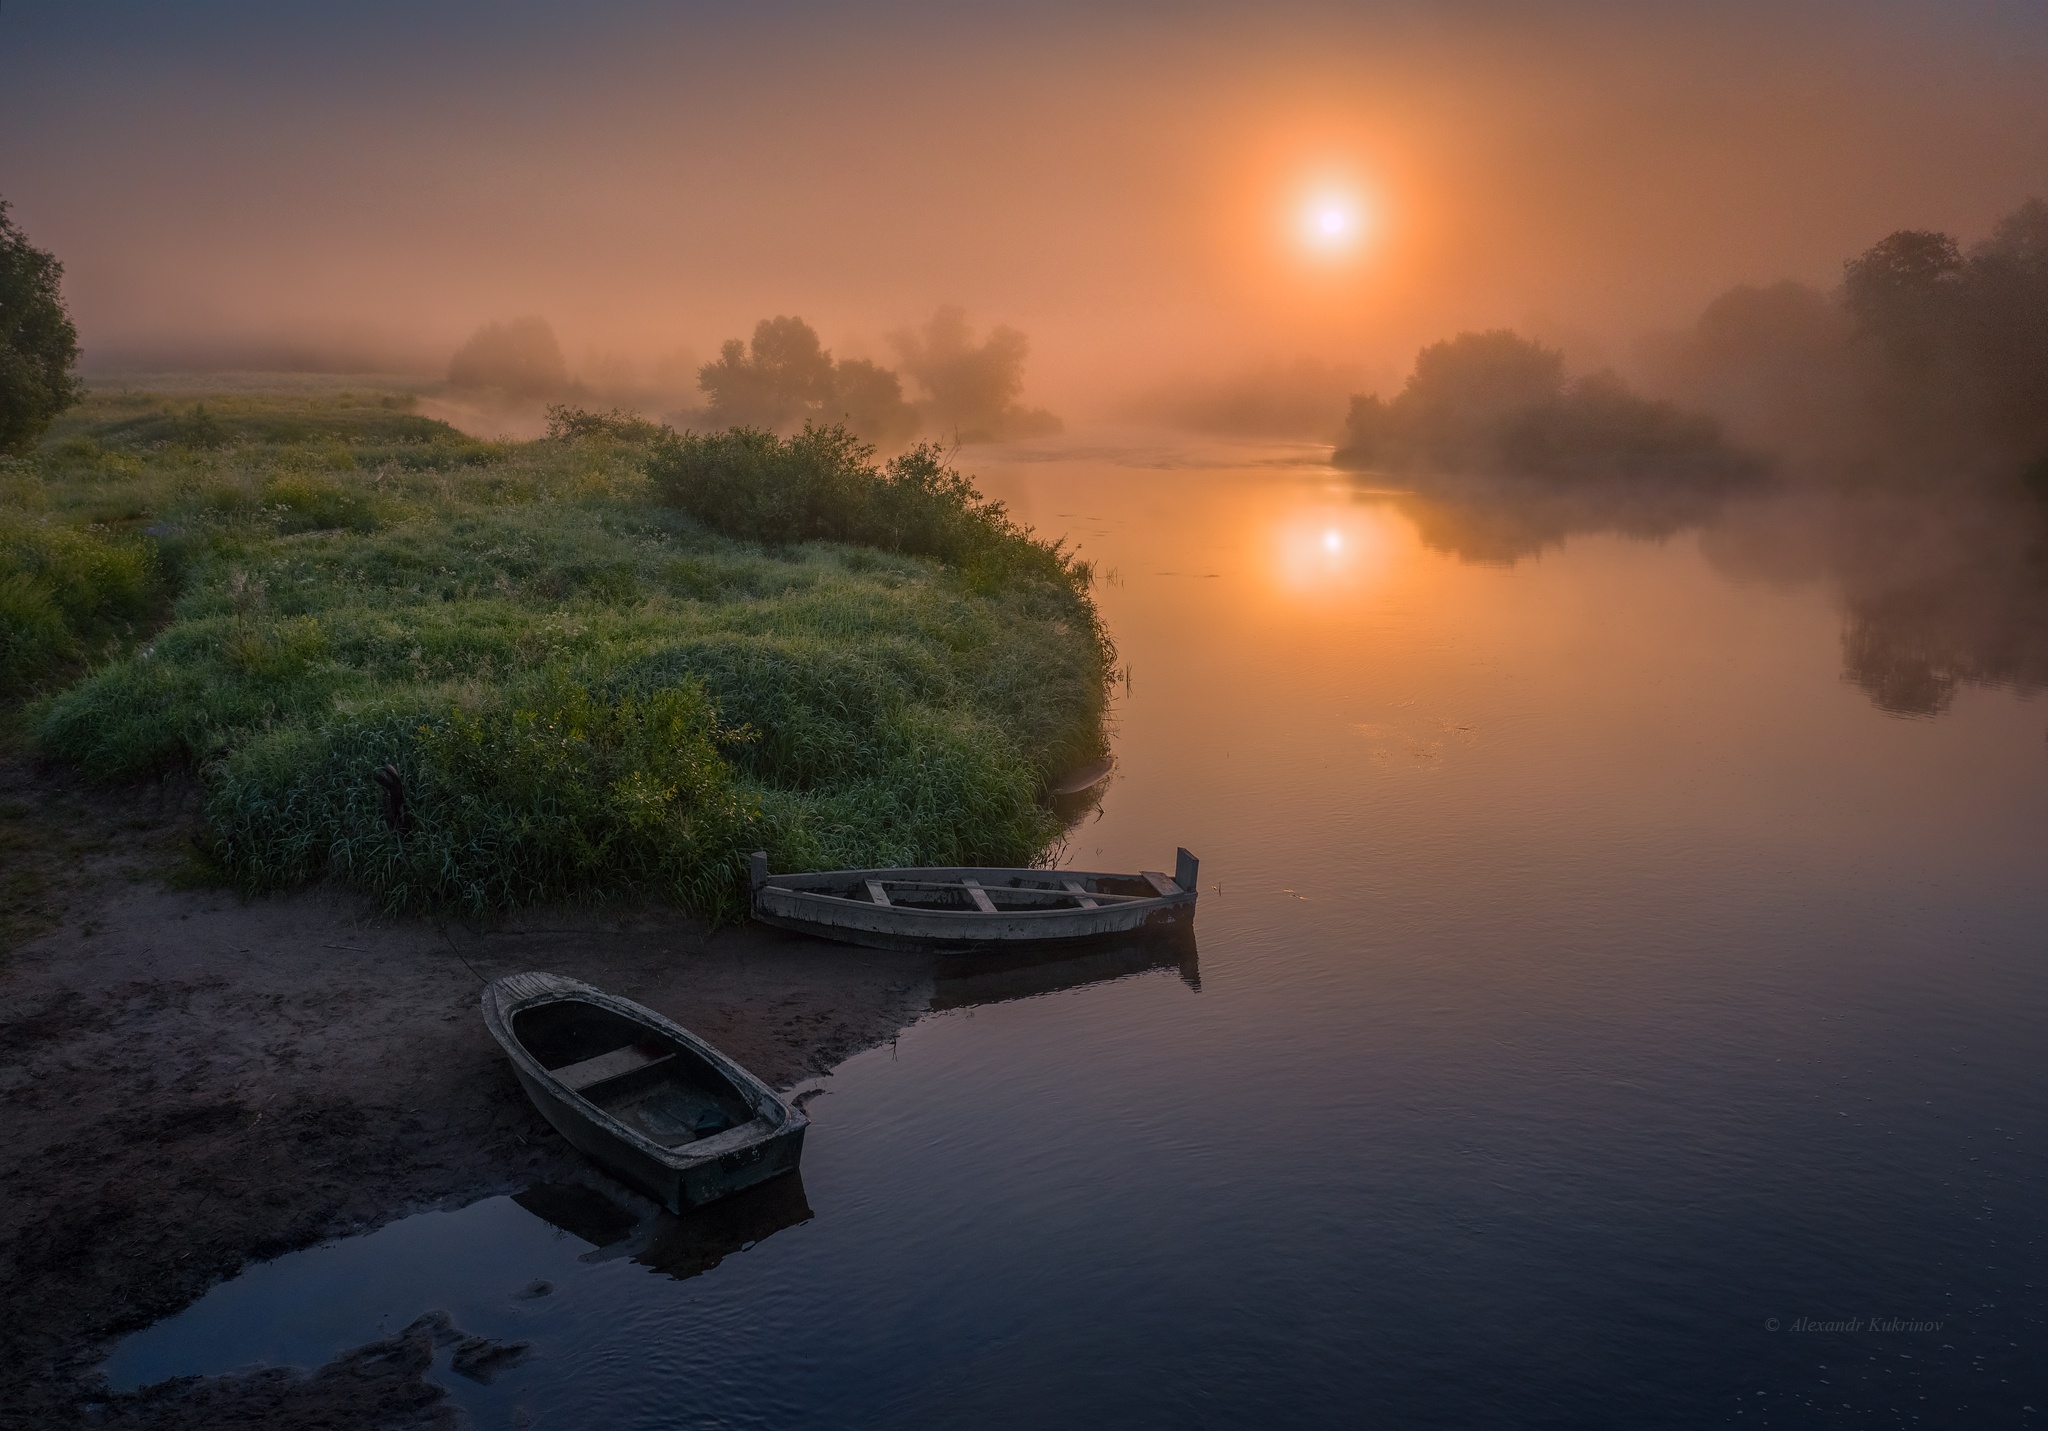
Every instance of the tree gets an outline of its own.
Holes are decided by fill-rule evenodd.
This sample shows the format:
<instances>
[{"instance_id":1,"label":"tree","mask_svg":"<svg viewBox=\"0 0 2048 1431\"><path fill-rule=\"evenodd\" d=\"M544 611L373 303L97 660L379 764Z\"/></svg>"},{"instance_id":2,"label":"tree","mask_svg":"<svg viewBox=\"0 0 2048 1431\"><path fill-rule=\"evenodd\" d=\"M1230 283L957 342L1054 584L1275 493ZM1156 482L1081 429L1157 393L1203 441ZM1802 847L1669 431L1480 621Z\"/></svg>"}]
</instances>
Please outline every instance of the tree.
<instances>
[{"instance_id":1,"label":"tree","mask_svg":"<svg viewBox=\"0 0 2048 1431\"><path fill-rule=\"evenodd\" d=\"M540 317L523 317L503 323L489 323L478 329L450 360L448 374L450 385L459 389L496 391L514 399L534 399L562 395L570 386L562 350L550 325Z\"/></svg>"},{"instance_id":2,"label":"tree","mask_svg":"<svg viewBox=\"0 0 2048 1431\"><path fill-rule=\"evenodd\" d=\"M833 362L814 329L799 317L782 316L757 322L750 347L736 338L724 342L718 359L699 370L699 385L709 398L709 417L716 427L754 427L770 431L783 430L820 411L832 393Z\"/></svg>"},{"instance_id":3,"label":"tree","mask_svg":"<svg viewBox=\"0 0 2048 1431\"><path fill-rule=\"evenodd\" d=\"M8 203L0 199L0 452L28 451L60 412L83 397L83 385L72 372L79 355L77 334L60 297L62 266L50 253L35 248L7 216Z\"/></svg>"},{"instance_id":4,"label":"tree","mask_svg":"<svg viewBox=\"0 0 2048 1431\"><path fill-rule=\"evenodd\" d=\"M1455 433L1488 428L1560 396L1565 386L1564 354L1503 329L1464 333L1421 349L1401 397L1424 425Z\"/></svg>"},{"instance_id":5,"label":"tree","mask_svg":"<svg viewBox=\"0 0 2048 1431\"><path fill-rule=\"evenodd\" d=\"M2048 204L2033 198L1999 221L1990 237L1971 250L1963 275L1966 335L1985 423L2016 456L2037 466L2048 463Z\"/></svg>"},{"instance_id":6,"label":"tree","mask_svg":"<svg viewBox=\"0 0 2048 1431\"><path fill-rule=\"evenodd\" d=\"M896 373L867 360L841 360L834 369L831 392L824 415L825 421L841 423L881 449L893 449L907 443L919 426L918 414L903 398L901 382Z\"/></svg>"},{"instance_id":7,"label":"tree","mask_svg":"<svg viewBox=\"0 0 2048 1431\"><path fill-rule=\"evenodd\" d=\"M1862 335L1878 344L1892 363L1905 370L1924 370L1936 364L1954 327L1964 264L1957 242L1947 234L1929 231L1897 231L1844 265L1843 301Z\"/></svg>"},{"instance_id":8,"label":"tree","mask_svg":"<svg viewBox=\"0 0 2048 1431\"><path fill-rule=\"evenodd\" d=\"M892 335L905 369L928 394L919 406L939 428L958 441L971 442L1037 436L1061 431L1060 419L1042 409L1028 409L1019 404L1029 343L1024 333L1000 325L977 345L960 307L941 306L920 331Z\"/></svg>"},{"instance_id":9,"label":"tree","mask_svg":"<svg viewBox=\"0 0 2048 1431\"><path fill-rule=\"evenodd\" d=\"M1562 353L1505 330L1464 333L1422 349L1404 389L1389 403L1369 394L1352 398L1345 441L1332 456L1336 465L1361 469L1492 477L1539 477L1555 482L1674 478L1709 487L1752 475L1754 463L1725 446L1712 419L1638 396L1609 371L1568 380Z\"/></svg>"},{"instance_id":10,"label":"tree","mask_svg":"<svg viewBox=\"0 0 2048 1431\"><path fill-rule=\"evenodd\" d=\"M759 321L749 345L733 338L722 345L719 359L702 367L698 385L709 397L707 416L712 427L749 427L771 432L788 432L805 423L842 424L865 441L883 447L896 447L915 433L918 416L904 400L898 375L867 360L834 361L814 330L801 318L784 316Z\"/></svg>"}]
</instances>

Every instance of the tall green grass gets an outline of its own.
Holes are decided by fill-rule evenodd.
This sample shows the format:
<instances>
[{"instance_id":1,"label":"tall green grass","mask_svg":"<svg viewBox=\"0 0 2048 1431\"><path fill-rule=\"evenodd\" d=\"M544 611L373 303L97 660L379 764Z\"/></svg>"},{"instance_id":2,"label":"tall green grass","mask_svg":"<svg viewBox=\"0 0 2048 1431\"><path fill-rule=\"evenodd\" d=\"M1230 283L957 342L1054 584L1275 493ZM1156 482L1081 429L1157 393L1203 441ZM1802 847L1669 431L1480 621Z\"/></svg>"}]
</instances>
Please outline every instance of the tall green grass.
<instances>
[{"instance_id":1,"label":"tall green grass","mask_svg":"<svg viewBox=\"0 0 2048 1431\"><path fill-rule=\"evenodd\" d=\"M177 592L165 623L31 709L35 738L98 779L126 781L182 765L202 772L215 858L247 890L276 889L330 876L373 892L392 908L489 909L642 891L712 914L743 908L745 852L766 847L777 866L1032 861L1057 833L1037 797L1048 777L1099 754L1111 648L1087 596L1088 570L1015 526L929 453L881 470L844 434L680 436L629 419L560 414L554 440L481 445L448 430L394 429L387 405L266 408L209 399L203 443L107 400L68 421L37 458L41 510L13 520L148 557L157 580ZM404 782L405 818L394 828L372 774L390 765ZM707 461L723 499L703 495Z\"/></svg>"},{"instance_id":2,"label":"tall green grass","mask_svg":"<svg viewBox=\"0 0 2048 1431\"><path fill-rule=\"evenodd\" d=\"M146 544L113 542L102 532L37 520L25 512L0 507L0 693L25 689L134 633L146 619L159 586L155 554Z\"/></svg>"}]
</instances>

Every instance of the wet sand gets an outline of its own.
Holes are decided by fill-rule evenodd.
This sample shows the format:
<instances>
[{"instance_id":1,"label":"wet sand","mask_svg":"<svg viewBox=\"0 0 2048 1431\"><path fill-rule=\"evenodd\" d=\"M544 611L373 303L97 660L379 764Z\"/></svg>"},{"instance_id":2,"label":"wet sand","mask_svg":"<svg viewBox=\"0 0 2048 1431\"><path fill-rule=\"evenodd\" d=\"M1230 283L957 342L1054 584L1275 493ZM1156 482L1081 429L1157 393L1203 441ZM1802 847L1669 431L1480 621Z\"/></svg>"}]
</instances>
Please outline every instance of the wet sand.
<instances>
[{"instance_id":1,"label":"wet sand","mask_svg":"<svg viewBox=\"0 0 2048 1431\"><path fill-rule=\"evenodd\" d=\"M451 1208L541 1182L603 1181L533 1112L477 1013L481 984L508 972L537 967L584 979L655 1007L709 1038L774 1085L785 1088L891 1037L933 1004L930 959L849 949L749 926L712 932L667 910L536 910L485 928L456 921L388 920L349 895L328 890L248 903L223 890L171 888L194 818L189 791L171 786L100 796L16 760L0 768L13 941L0 963L0 1256L10 1294L0 1305L0 1426L452 1425L454 1413L424 1376L433 1338L416 1326L308 1375L273 1371L96 1400L91 1372L115 1339L180 1309L247 1263L433 1207Z\"/></svg>"}]
</instances>

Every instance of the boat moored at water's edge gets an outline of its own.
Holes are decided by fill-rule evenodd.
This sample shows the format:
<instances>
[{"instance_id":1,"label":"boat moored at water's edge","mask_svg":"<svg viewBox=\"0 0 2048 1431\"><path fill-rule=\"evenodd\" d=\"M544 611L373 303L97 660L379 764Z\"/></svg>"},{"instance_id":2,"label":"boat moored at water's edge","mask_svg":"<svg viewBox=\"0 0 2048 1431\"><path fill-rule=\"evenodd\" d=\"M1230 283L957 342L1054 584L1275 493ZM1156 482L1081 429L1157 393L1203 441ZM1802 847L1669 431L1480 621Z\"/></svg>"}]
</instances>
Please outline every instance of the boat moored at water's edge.
<instances>
[{"instance_id":1,"label":"boat moored at water's edge","mask_svg":"<svg viewBox=\"0 0 2048 1431\"><path fill-rule=\"evenodd\" d=\"M960 950L1015 947L1128 936L1183 927L1192 920L1197 896L1198 861L1181 848L1173 877L1153 870L1132 874L1043 869L944 867L848 870L770 875L765 852L753 855L752 910L761 922L847 943L896 950Z\"/></svg>"},{"instance_id":2,"label":"boat moored at water's edge","mask_svg":"<svg viewBox=\"0 0 2048 1431\"><path fill-rule=\"evenodd\" d=\"M652 1010L577 981L533 971L498 979L486 987L481 1000L487 1026L509 1058L520 1083L539 1111L572 1145L673 1212L704 1204L798 1167L808 1119L765 1084L709 1044Z\"/></svg>"}]
</instances>

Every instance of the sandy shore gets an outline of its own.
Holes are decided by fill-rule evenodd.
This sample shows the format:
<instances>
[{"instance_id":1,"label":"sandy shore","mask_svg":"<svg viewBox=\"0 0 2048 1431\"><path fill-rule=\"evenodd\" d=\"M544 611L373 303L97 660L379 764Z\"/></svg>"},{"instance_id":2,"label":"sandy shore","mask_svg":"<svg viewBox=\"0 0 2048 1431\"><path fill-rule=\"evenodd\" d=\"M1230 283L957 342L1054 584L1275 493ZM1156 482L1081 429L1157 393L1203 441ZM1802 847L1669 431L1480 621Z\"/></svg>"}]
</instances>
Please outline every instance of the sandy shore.
<instances>
[{"instance_id":1,"label":"sandy shore","mask_svg":"<svg viewBox=\"0 0 2048 1431\"><path fill-rule=\"evenodd\" d=\"M490 926L381 918L354 898L329 891L246 903L221 890L171 888L194 819L190 791L174 786L98 796L16 759L0 764L0 857L7 860L7 951L0 960L0 1248L9 1294L0 1304L0 1426L440 1425L454 1414L424 1375L435 1329L414 1327L306 1376L280 1371L94 1403L90 1373L114 1339L177 1310L249 1262L430 1207L457 1207L489 1195L597 1177L528 1105L477 1014L480 985L506 972L540 967L584 979L648 1004L708 1037L770 1082L785 1088L893 1035L934 1005L931 960L848 949L752 927L711 932L668 911L536 911Z\"/></svg>"}]
</instances>

